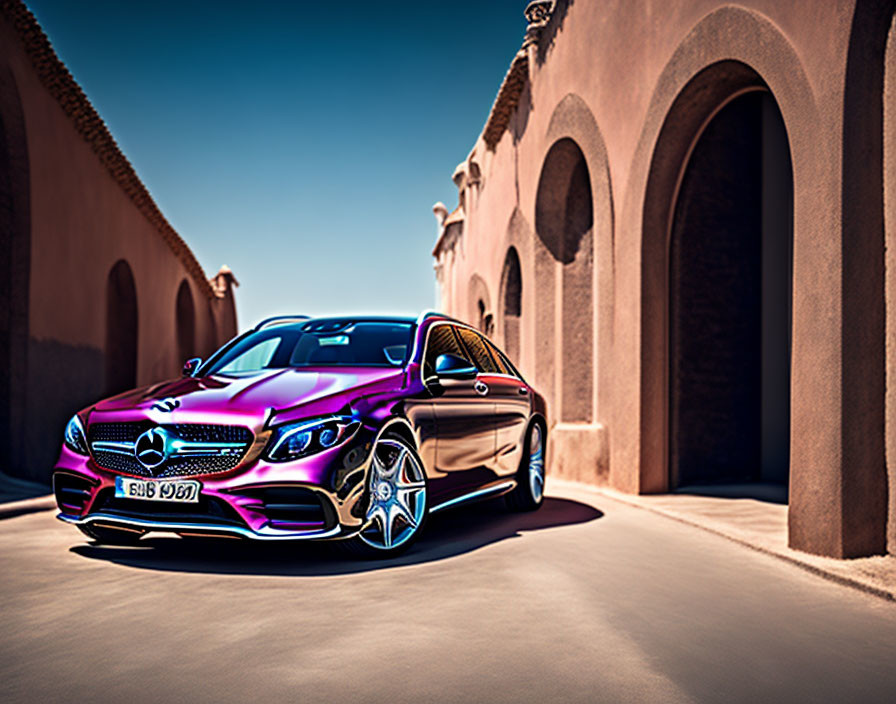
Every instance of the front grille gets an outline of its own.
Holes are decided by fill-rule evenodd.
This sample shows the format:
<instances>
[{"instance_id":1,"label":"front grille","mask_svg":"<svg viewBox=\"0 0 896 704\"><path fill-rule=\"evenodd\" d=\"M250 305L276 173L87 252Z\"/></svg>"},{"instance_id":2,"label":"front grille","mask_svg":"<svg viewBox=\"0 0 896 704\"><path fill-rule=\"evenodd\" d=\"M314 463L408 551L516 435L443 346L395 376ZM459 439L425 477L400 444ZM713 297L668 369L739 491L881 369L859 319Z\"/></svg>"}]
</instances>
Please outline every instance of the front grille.
<instances>
[{"instance_id":1,"label":"front grille","mask_svg":"<svg viewBox=\"0 0 896 704\"><path fill-rule=\"evenodd\" d=\"M220 473L235 468L245 455L253 440L253 434L249 428L241 426L202 424L168 424L157 426L150 421L121 423L93 423L88 428L88 439L94 459L100 466L113 471L146 477L165 478ZM240 447L235 453L216 456L196 456L172 454L162 465L149 469L139 462L133 452L114 452L97 449L93 446L98 442L134 443L141 434L153 427L160 427L182 440L189 442L239 443Z\"/></svg>"}]
</instances>

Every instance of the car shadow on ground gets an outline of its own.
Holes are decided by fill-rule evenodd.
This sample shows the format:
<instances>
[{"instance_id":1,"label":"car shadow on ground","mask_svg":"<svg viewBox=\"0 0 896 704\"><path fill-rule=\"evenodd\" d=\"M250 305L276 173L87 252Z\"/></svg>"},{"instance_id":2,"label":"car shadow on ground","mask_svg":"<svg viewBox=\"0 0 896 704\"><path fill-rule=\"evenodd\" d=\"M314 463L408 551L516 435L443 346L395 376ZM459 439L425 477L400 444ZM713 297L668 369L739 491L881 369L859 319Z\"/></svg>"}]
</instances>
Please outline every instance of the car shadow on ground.
<instances>
[{"instance_id":1,"label":"car shadow on ground","mask_svg":"<svg viewBox=\"0 0 896 704\"><path fill-rule=\"evenodd\" d=\"M523 533L594 521L604 515L600 510L573 500L547 497L540 509L530 513L508 513L500 500L488 501L431 516L418 542L405 554L389 560L357 560L344 556L333 543L269 542L223 539L182 539L175 537L146 537L133 547L104 546L91 543L71 547L71 552L87 558L107 561L136 568L184 572L284 576L328 576L358 573L436 561L458 556L507 539L521 537Z\"/></svg>"}]
</instances>

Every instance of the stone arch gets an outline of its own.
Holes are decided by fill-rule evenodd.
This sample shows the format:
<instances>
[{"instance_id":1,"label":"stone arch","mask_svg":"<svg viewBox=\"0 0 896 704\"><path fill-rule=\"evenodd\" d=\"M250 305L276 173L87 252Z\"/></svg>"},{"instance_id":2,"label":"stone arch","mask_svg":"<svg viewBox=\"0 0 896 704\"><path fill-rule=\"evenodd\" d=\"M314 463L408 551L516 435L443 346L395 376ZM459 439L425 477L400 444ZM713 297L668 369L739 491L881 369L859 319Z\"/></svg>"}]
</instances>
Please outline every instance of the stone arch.
<instances>
[{"instance_id":1,"label":"stone arch","mask_svg":"<svg viewBox=\"0 0 896 704\"><path fill-rule=\"evenodd\" d=\"M126 260L121 259L112 267L107 278L106 295L105 383L106 393L115 394L137 386L137 378L138 333L139 327L137 294L132 269Z\"/></svg>"},{"instance_id":2,"label":"stone arch","mask_svg":"<svg viewBox=\"0 0 896 704\"><path fill-rule=\"evenodd\" d=\"M763 374L759 342L752 350L749 342L760 339L763 326L761 245L763 238L762 164L763 132L762 95L773 95L760 73L742 61L724 60L703 67L678 91L656 140L644 199L643 226L642 320L654 326L650 339L661 344L651 351L650 398L663 424L650 429L663 436L657 444L663 448L662 477L654 476L652 486L666 488L673 484L720 480L724 462L741 463L730 479L759 478L763 423L761 388L770 374ZM714 180L709 170L701 185L693 172L698 161L723 176L725 160L741 159L755 176L754 188L725 190L724 178ZM786 263L781 264L787 292L778 309L787 311L786 336L774 358L790 357L792 202L786 204ZM749 290L751 303L743 316L725 316L720 308L730 295L737 299L738 293L723 282L742 281L741 294ZM708 286L715 276L716 289L687 292L685 260L698 261L701 253L706 259L705 271L691 275ZM701 333L719 335L717 370L710 355L692 364ZM793 193L792 152L783 118L775 118L781 124L787 191ZM685 236L685 230L697 227L733 232L733 238ZM780 423L768 433L789 436L790 408L788 392ZM706 192L693 198L691 223L685 223L688 201L701 187ZM740 264L725 277L723 267L712 263L723 260ZM789 361L778 389L791 387ZM695 451L698 437L708 436L715 442L703 444L703 452ZM711 476L691 472L688 465L709 467ZM750 373L737 376L733 367L745 362ZM686 250L688 239L697 239L696 250ZM772 115L780 115L779 104L772 98ZM746 431L736 433L737 422L747 422ZM725 148L736 144L742 149L739 155ZM687 309L700 311L686 321ZM737 330L725 320L743 324ZM705 207L715 202L721 205L715 210ZM697 310L696 300L708 303ZM789 446L778 452L782 452L789 458ZM714 138L716 147L704 146Z\"/></svg>"},{"instance_id":3,"label":"stone arch","mask_svg":"<svg viewBox=\"0 0 896 704\"><path fill-rule=\"evenodd\" d=\"M588 422L592 421L593 365L593 203L589 170L582 150L572 138L563 137L552 144L544 160L537 190L535 207L536 251L536 288L540 292L535 324L544 335L536 349L536 366L548 378L556 368L560 374L559 394L554 390L554 402L559 408L559 420L573 422ZM554 326L560 325L559 336Z\"/></svg>"},{"instance_id":4,"label":"stone arch","mask_svg":"<svg viewBox=\"0 0 896 704\"><path fill-rule=\"evenodd\" d=\"M879 552L882 475L878 440L864 443L858 439L870 430L878 433L878 412L859 387L874 388L879 378L880 354L876 349L865 359L855 351L879 326L879 305L872 300L866 311L858 291L872 284L858 281L854 269L866 253L872 255L872 280L881 255L870 243L876 236L872 231L850 242L850 207L843 207L844 194L852 191L848 176L862 138L850 133L856 122L847 116L842 123L845 135L820 113L801 60L780 30L760 13L737 7L724 7L705 16L681 43L659 78L633 160L622 220L624 229L641 227L641 239L622 244L617 262L636 260L639 272L626 272L627 291L619 297L639 306L640 327L627 333L621 347L637 361L637 404L627 406L638 414L625 423L623 443L614 444L614 461L637 463L640 473L631 489L647 492L668 489L666 433L667 407L667 257L670 205L682 163L682 151L688 150L706 117L744 84L738 78L757 74L774 97L786 128L793 165L794 203L791 401L789 545L808 552L844 557ZM867 36L856 30L855 19L846 73L854 77L868 49ZM682 91L710 67L732 67L739 64L750 70L716 75L682 102ZM847 79L844 104L848 113L859 112L859 102L849 95L865 91ZM857 4L857 14L876 3ZM861 499L878 496L869 507Z\"/></svg>"},{"instance_id":5,"label":"stone arch","mask_svg":"<svg viewBox=\"0 0 896 704\"><path fill-rule=\"evenodd\" d=\"M757 75L775 98L786 127L794 169L794 270L800 270L801 258L812 259L811 241L833 226L827 214L826 199L799 185L818 182L820 154L817 147L818 110L802 64L786 38L763 15L737 7L724 7L705 16L678 46L656 83L632 164L619 228L641 236L618 240L616 262L627 270L617 278L627 284L619 293L617 305L638 307L627 312L641 321L635 329L619 329L616 339L617 359L625 360L637 384L617 391L622 394L635 394L637 398L621 399L619 405L638 414L619 424L620 434L611 447L613 463L638 466L640 472L631 482L619 481L620 488L643 492L666 491L669 486L667 450L668 292L668 257L669 229L677 185L689 152L700 129L717 108L741 90L757 87ZM794 359L798 354L798 326L808 326L797 314L804 291L794 287ZM802 368L793 367L792 386L804 382ZM797 425L799 408L792 408L792 422ZM819 262L806 261L805 266L817 269ZM831 388L811 391L824 396Z\"/></svg>"},{"instance_id":6,"label":"stone arch","mask_svg":"<svg viewBox=\"0 0 896 704\"><path fill-rule=\"evenodd\" d=\"M882 221L884 252L884 379L884 449L888 495L887 526L887 551L896 554L896 13L896 0L881 3L859 2L854 16L847 72L847 91L844 110L844 135L852 138L848 152L844 156L844 188L848 177L868 179L859 193L850 193L859 201L849 205L869 218L864 231L873 235L880 231ZM883 189L874 188L874 178L882 179ZM866 168L862 168L863 154L869 155ZM880 251L880 246L872 242L873 251Z\"/></svg>"},{"instance_id":7,"label":"stone arch","mask_svg":"<svg viewBox=\"0 0 896 704\"><path fill-rule=\"evenodd\" d=\"M494 317L487 285L480 275L474 274L469 281L468 290L468 300L470 307L469 321L486 335L491 335L494 329Z\"/></svg>"},{"instance_id":8,"label":"stone arch","mask_svg":"<svg viewBox=\"0 0 896 704\"><path fill-rule=\"evenodd\" d=\"M184 278L179 287L176 299L176 329L179 364L196 355L195 328L195 310L193 298L188 282Z\"/></svg>"},{"instance_id":9,"label":"stone arch","mask_svg":"<svg viewBox=\"0 0 896 704\"><path fill-rule=\"evenodd\" d=\"M562 139L570 139L577 145L584 157L590 183L592 211L592 283L589 293L592 314L590 356L585 352L591 383L591 420L599 420L602 407L610 405L608 397L611 388L606 376L611 373L610 352L613 343L614 257L615 223L609 163L604 139L592 112L585 101L578 95L571 93L563 97L555 107L545 134L546 152ZM536 377L549 398L554 398L555 379L547 372L558 366L553 364L555 314L553 296L544 298L541 283L552 280L549 260L545 260L544 245L540 237L535 237L535 281L539 295L535 301L536 357ZM573 381L568 375L556 381L559 388Z\"/></svg>"},{"instance_id":10,"label":"stone arch","mask_svg":"<svg viewBox=\"0 0 896 704\"><path fill-rule=\"evenodd\" d=\"M31 263L30 192L29 162L23 109L13 75L8 66L0 66L0 471L27 476L24 444L26 416L26 390L29 329L29 294Z\"/></svg>"},{"instance_id":11,"label":"stone arch","mask_svg":"<svg viewBox=\"0 0 896 704\"><path fill-rule=\"evenodd\" d=\"M702 123L681 167L671 205L668 238L668 428L670 484L674 486L705 483L762 481L786 488L789 469L792 243L792 168L787 133L776 104L759 76L754 73L746 86L724 99ZM730 70L719 64L705 70L710 73Z\"/></svg>"},{"instance_id":12,"label":"stone arch","mask_svg":"<svg viewBox=\"0 0 896 704\"><path fill-rule=\"evenodd\" d=\"M522 273L519 254L515 246L511 245L507 250L502 270L501 285L501 328L503 332L505 350L515 364L519 364L522 307Z\"/></svg>"}]
</instances>

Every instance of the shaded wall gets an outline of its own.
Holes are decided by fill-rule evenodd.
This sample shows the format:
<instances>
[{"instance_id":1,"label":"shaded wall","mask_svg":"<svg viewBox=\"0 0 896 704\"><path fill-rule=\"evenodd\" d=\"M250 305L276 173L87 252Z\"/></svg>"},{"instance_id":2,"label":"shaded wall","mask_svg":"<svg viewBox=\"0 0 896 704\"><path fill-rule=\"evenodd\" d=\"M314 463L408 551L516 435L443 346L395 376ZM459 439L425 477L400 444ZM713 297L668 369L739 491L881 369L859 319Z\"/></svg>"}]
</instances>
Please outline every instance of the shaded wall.
<instances>
[{"instance_id":1,"label":"shaded wall","mask_svg":"<svg viewBox=\"0 0 896 704\"><path fill-rule=\"evenodd\" d=\"M108 390L132 383L146 384L179 374L182 362L177 337L176 298L183 281L193 301L202 301L192 322L195 339L222 342L237 331L231 290L213 290L183 240L170 228L89 103L59 61L36 22L21 3L10 2L0 12L0 157L0 216L3 220L2 296L6 298L0 329L0 377L3 393L0 435L18 440L5 448L0 473L47 481L60 446L63 427L73 413L103 396Z\"/></svg>"},{"instance_id":2,"label":"shaded wall","mask_svg":"<svg viewBox=\"0 0 896 704\"><path fill-rule=\"evenodd\" d=\"M506 224L514 214L535 225L530 241L517 244L524 278L533 284L522 305L520 354L523 370L552 401L551 471L633 492L669 491L673 464L674 355L670 253L677 257L673 236L678 193L700 134L715 112L743 91L766 90L777 110L762 109L761 124L781 119L775 148L765 136L745 158L761 173L746 223L735 217L724 227L759 232L748 251L731 253L753 262L752 291L734 294L755 301L737 308L751 318L742 336L750 358L728 365L761 368L746 404L760 409L751 413L750 476L790 483L789 538L793 548L840 557L879 553L895 541L893 448L884 453L885 427L893 429L892 390L894 307L884 308L886 270L888 298L892 301L891 248L884 249L883 194L893 161L884 169L884 56L893 2L779 2L752 0L735 6L714 0L638 1L627 3L558 2L546 26L531 28L482 134L456 176L464 204L463 235L438 252L443 293L450 315L468 316L468 283L474 272L492 292L499 288L507 250ZM581 149L591 184L593 265L586 295L566 296L557 253L543 237L539 204L554 145L568 137ZM591 421L571 422L563 410L564 388L571 380L563 350L569 320L590 318L592 351L582 346L584 365L592 372ZM697 189L716 201L726 198L728 175L719 164ZM695 306L726 290L700 276L700 266L690 268ZM708 278L725 268L723 251L714 251L703 267ZM691 345L700 325L683 319ZM733 241L703 242L711 249Z\"/></svg>"}]
</instances>

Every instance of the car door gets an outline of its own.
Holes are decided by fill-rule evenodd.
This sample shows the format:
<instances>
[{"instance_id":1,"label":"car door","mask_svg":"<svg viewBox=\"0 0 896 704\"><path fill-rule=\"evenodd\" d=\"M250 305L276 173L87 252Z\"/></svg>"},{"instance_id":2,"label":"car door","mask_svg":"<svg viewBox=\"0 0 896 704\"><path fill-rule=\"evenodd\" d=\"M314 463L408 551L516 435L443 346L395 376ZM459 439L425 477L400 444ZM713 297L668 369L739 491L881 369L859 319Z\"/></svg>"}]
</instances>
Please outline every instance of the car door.
<instances>
[{"instance_id":1,"label":"car door","mask_svg":"<svg viewBox=\"0 0 896 704\"><path fill-rule=\"evenodd\" d=\"M465 326L456 326L455 330L468 356L475 364L479 372L476 380L475 389L483 403L482 422L488 424L494 435L494 443L492 447L492 455L484 465L489 471L478 473L471 484L485 485L499 478L500 472L496 461L497 439L496 393L500 396L506 395L506 380L495 358L489 349L489 343L485 337L473 329ZM485 408L490 408L490 414Z\"/></svg>"},{"instance_id":2,"label":"car door","mask_svg":"<svg viewBox=\"0 0 896 704\"><path fill-rule=\"evenodd\" d=\"M433 396L437 433L435 471L430 483L434 500L430 504L437 504L465 493L470 487L485 483L495 475L493 470L495 447L494 404L483 391L482 373L471 379L438 379L435 373L435 362L440 354L452 354L465 358L479 369L475 359L461 342L455 325L448 323L435 323L429 331L424 356L423 372L425 381Z\"/></svg>"},{"instance_id":3,"label":"car door","mask_svg":"<svg viewBox=\"0 0 896 704\"><path fill-rule=\"evenodd\" d=\"M531 414L532 404L532 391L521 378L502 352L488 340L484 340L498 368L498 373L491 378L490 394L495 404L496 443L495 470L500 475L513 475L518 469L523 454L526 431Z\"/></svg>"}]
</instances>

